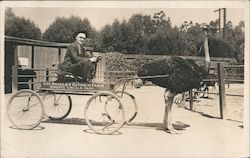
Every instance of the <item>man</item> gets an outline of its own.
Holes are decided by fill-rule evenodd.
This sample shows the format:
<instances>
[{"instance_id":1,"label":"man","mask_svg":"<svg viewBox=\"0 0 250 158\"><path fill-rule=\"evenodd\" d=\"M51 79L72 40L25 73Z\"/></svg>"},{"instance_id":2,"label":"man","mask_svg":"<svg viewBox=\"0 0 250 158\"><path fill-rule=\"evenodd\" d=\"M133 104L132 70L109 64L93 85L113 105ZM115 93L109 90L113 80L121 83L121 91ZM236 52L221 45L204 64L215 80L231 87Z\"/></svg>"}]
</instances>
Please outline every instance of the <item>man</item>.
<instances>
[{"instance_id":1,"label":"man","mask_svg":"<svg viewBox=\"0 0 250 158\"><path fill-rule=\"evenodd\" d=\"M79 31L73 34L73 37L75 40L72 44L68 46L67 50L63 63L60 64L59 69L65 72L69 72L73 74L75 76L79 76L82 78L81 81L84 82L88 81L91 77L91 73L93 72L93 63L97 61L97 57L93 57L90 53L85 50L84 46L86 43L87 33L83 30L81 31Z\"/></svg>"}]
</instances>

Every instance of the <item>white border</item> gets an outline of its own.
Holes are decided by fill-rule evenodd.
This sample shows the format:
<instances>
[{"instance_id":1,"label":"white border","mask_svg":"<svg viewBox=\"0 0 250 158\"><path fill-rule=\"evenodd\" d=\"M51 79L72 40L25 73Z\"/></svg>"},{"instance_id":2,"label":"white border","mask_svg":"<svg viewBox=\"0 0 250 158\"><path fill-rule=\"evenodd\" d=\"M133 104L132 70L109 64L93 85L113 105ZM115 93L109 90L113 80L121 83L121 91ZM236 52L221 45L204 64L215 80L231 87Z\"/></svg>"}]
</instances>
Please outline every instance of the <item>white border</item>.
<instances>
[{"instance_id":1,"label":"white border","mask_svg":"<svg viewBox=\"0 0 250 158\"><path fill-rule=\"evenodd\" d=\"M245 6L245 11L246 9L245 15L246 19L245 20L245 45L244 56L245 60L244 67L244 77L245 75L244 83L245 87L244 88L244 125L245 131L244 129L245 139L245 151L247 154L247 156L250 156L250 124L250 106L249 108L250 102L250 95L249 91L250 87L250 72L249 74L250 68L249 70L250 62L250 46L249 48L250 40L250 23L249 25L250 14L249 10L250 8L249 1Z\"/></svg>"},{"instance_id":2,"label":"white border","mask_svg":"<svg viewBox=\"0 0 250 158\"><path fill-rule=\"evenodd\" d=\"M5 2L1 2L6 6L17 7L50 7L71 8L75 8L73 7L82 8L165 8L163 7L172 8L212 8L216 7L216 8L220 7L235 8L243 8L247 5L246 4L247 1L7 1L9 2L3 1Z\"/></svg>"},{"instance_id":3,"label":"white border","mask_svg":"<svg viewBox=\"0 0 250 158\"><path fill-rule=\"evenodd\" d=\"M250 19L249 10L249 0L243 0L241 1L0 1L0 15L1 13L0 24L2 25L0 28L0 37L1 42L0 49L0 82L1 112L1 118L2 118L5 111L2 110L2 107L5 106L4 93L4 63L4 46L4 17L4 13L5 7L50 7L73 8L75 7L80 8L165 8L163 7L170 8L224 8L222 7L231 8L240 8L245 9L245 54L245 81L244 96L245 94L244 101L244 121L245 145L246 156L250 156L249 146L250 148L250 133L249 135L250 127L249 123L250 117L249 119L250 112L249 103L250 105L249 98L250 97L249 90L250 86L249 85L250 80L249 79L249 54L250 50L249 45L250 42L249 37L249 17ZM3 123L1 119L1 125Z\"/></svg>"}]
</instances>

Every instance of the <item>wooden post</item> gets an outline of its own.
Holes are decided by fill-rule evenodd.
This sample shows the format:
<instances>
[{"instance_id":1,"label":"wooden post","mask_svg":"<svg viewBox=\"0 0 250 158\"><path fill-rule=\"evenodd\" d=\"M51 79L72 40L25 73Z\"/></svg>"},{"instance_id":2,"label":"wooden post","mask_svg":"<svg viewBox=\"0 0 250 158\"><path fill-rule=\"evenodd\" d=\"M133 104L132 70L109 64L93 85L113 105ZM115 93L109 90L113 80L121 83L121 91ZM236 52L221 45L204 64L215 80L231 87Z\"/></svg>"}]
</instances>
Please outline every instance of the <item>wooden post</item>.
<instances>
[{"instance_id":1,"label":"wooden post","mask_svg":"<svg viewBox=\"0 0 250 158\"><path fill-rule=\"evenodd\" d=\"M34 66L34 62L35 58L34 51L35 53L34 46L32 46L31 59L31 67L33 70ZM31 89L34 90L34 84L32 83L31 85ZM33 82L34 82L34 79L32 78L31 82Z\"/></svg>"},{"instance_id":2,"label":"wooden post","mask_svg":"<svg viewBox=\"0 0 250 158\"><path fill-rule=\"evenodd\" d=\"M49 68L46 68L46 81L49 81Z\"/></svg>"},{"instance_id":3,"label":"wooden post","mask_svg":"<svg viewBox=\"0 0 250 158\"><path fill-rule=\"evenodd\" d=\"M190 110L193 110L193 94L191 89L189 92L189 98Z\"/></svg>"},{"instance_id":4,"label":"wooden post","mask_svg":"<svg viewBox=\"0 0 250 158\"><path fill-rule=\"evenodd\" d=\"M14 45L15 49L14 47L14 65L12 67L12 93L16 92L18 89L18 46L16 45Z\"/></svg>"},{"instance_id":5,"label":"wooden post","mask_svg":"<svg viewBox=\"0 0 250 158\"><path fill-rule=\"evenodd\" d=\"M12 93L16 92L18 89L18 66L14 65L12 67Z\"/></svg>"},{"instance_id":6,"label":"wooden post","mask_svg":"<svg viewBox=\"0 0 250 158\"><path fill-rule=\"evenodd\" d=\"M61 48L59 46L58 51L58 63L61 63Z\"/></svg>"},{"instance_id":7,"label":"wooden post","mask_svg":"<svg viewBox=\"0 0 250 158\"><path fill-rule=\"evenodd\" d=\"M223 38L225 38L226 22L226 8L223 8L223 16L224 14L223 21Z\"/></svg>"},{"instance_id":8,"label":"wooden post","mask_svg":"<svg viewBox=\"0 0 250 158\"><path fill-rule=\"evenodd\" d=\"M223 113L224 115L225 105L225 78L224 67L221 63L217 63L218 73L218 77L219 91L219 95L220 111L220 118L223 119L224 117Z\"/></svg>"}]
</instances>

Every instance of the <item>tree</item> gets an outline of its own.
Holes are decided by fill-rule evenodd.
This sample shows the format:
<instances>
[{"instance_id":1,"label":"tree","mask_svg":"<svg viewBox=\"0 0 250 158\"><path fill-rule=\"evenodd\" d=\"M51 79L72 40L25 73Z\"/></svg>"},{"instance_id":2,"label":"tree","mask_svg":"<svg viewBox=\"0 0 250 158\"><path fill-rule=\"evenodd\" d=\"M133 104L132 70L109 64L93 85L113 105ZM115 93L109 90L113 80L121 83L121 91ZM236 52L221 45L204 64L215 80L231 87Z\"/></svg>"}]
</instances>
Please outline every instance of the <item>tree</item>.
<instances>
[{"instance_id":1,"label":"tree","mask_svg":"<svg viewBox=\"0 0 250 158\"><path fill-rule=\"evenodd\" d=\"M107 25L100 31L99 35L100 33L99 40L100 38L99 42L100 40L101 49L102 51L107 52L108 50L108 47L112 46L112 34L111 36L112 30L111 25ZM112 50L109 50L109 52L110 51Z\"/></svg>"},{"instance_id":2,"label":"tree","mask_svg":"<svg viewBox=\"0 0 250 158\"><path fill-rule=\"evenodd\" d=\"M229 21L226 26L228 28L225 31L225 38L224 40L230 43L231 47L232 45L233 56L239 63L243 64L244 62L244 44L245 40L244 31L245 27L244 26L244 22L242 21L241 20L237 26L233 28L232 24L233 23Z\"/></svg>"},{"instance_id":3,"label":"tree","mask_svg":"<svg viewBox=\"0 0 250 158\"><path fill-rule=\"evenodd\" d=\"M156 28L161 29L166 28L170 28L172 27L171 24L172 26L171 22L170 17L166 17L166 14L162 11L159 12L154 14L153 18L153 22L154 22Z\"/></svg>"},{"instance_id":4,"label":"tree","mask_svg":"<svg viewBox=\"0 0 250 158\"><path fill-rule=\"evenodd\" d=\"M63 43L73 42L74 40L73 36L72 36L74 32L78 31L83 30L83 29L87 31L89 39L90 38L92 38L96 36L96 32L92 27L88 19L86 19L86 18L82 20L81 18L74 16L72 16L68 18L62 17L57 17L53 23L47 28L43 35L43 39L48 41L55 42L65 42ZM90 40L89 43L91 43Z\"/></svg>"},{"instance_id":5,"label":"tree","mask_svg":"<svg viewBox=\"0 0 250 158\"><path fill-rule=\"evenodd\" d=\"M191 26L187 29L187 36L189 41L192 42L192 46L190 46L194 48L192 49L195 49L195 54L192 55L202 56L201 55L203 56L204 54L204 50L201 48L203 48L204 38L204 34L202 30L202 28L200 24L196 23L195 25Z\"/></svg>"},{"instance_id":6,"label":"tree","mask_svg":"<svg viewBox=\"0 0 250 158\"><path fill-rule=\"evenodd\" d=\"M233 52L233 46L231 42L230 44L230 42L223 39L224 38L220 36L222 35L210 35L208 38L209 46L210 56L217 57L234 57Z\"/></svg>"},{"instance_id":7,"label":"tree","mask_svg":"<svg viewBox=\"0 0 250 158\"><path fill-rule=\"evenodd\" d=\"M5 14L5 35L17 37L33 39L37 39L37 40L41 39L41 31L33 22L28 19L17 17L13 12L11 8L7 8Z\"/></svg>"},{"instance_id":8,"label":"tree","mask_svg":"<svg viewBox=\"0 0 250 158\"><path fill-rule=\"evenodd\" d=\"M112 25L107 25L100 31L100 46L106 51L113 51L125 53L142 54L151 54L174 55L204 56L204 51L203 46L205 37L203 30L204 24L208 29L208 35L210 54L213 57L234 57L237 61L242 62L244 61L244 22L240 22L239 25L233 28L232 23L228 22L227 28L225 34L225 39L218 31L218 20L212 21L208 24L193 23L192 21L186 21L179 27L172 27L170 18L162 11L154 14L152 19L149 15L136 14L132 15L130 19L126 22L125 20L121 22L115 20Z\"/></svg>"},{"instance_id":9,"label":"tree","mask_svg":"<svg viewBox=\"0 0 250 158\"><path fill-rule=\"evenodd\" d=\"M188 29L193 26L193 22L191 21L187 22L189 21L184 21L184 22L180 27L180 31L185 31L186 33Z\"/></svg>"},{"instance_id":10,"label":"tree","mask_svg":"<svg viewBox=\"0 0 250 158\"><path fill-rule=\"evenodd\" d=\"M128 37L127 42L128 44L127 49L129 53L144 53L147 51L146 47L147 37L151 35L151 34L155 32L154 24L150 16L149 15L135 14L129 19L127 26L128 24Z\"/></svg>"}]
</instances>

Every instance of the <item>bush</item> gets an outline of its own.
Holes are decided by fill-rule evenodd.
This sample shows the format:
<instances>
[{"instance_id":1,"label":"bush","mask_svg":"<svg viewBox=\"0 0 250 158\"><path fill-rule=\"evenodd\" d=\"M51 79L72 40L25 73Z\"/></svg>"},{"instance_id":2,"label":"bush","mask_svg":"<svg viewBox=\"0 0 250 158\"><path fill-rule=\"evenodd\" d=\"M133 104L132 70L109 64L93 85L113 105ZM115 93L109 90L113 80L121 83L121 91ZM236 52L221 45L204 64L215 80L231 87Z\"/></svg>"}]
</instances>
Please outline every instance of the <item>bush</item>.
<instances>
[{"instance_id":1,"label":"bush","mask_svg":"<svg viewBox=\"0 0 250 158\"><path fill-rule=\"evenodd\" d=\"M108 52L110 53L106 53L103 57L103 58L105 61L105 67L106 71L127 71L129 66L128 61L127 63L126 56L124 54L115 52Z\"/></svg>"}]
</instances>

